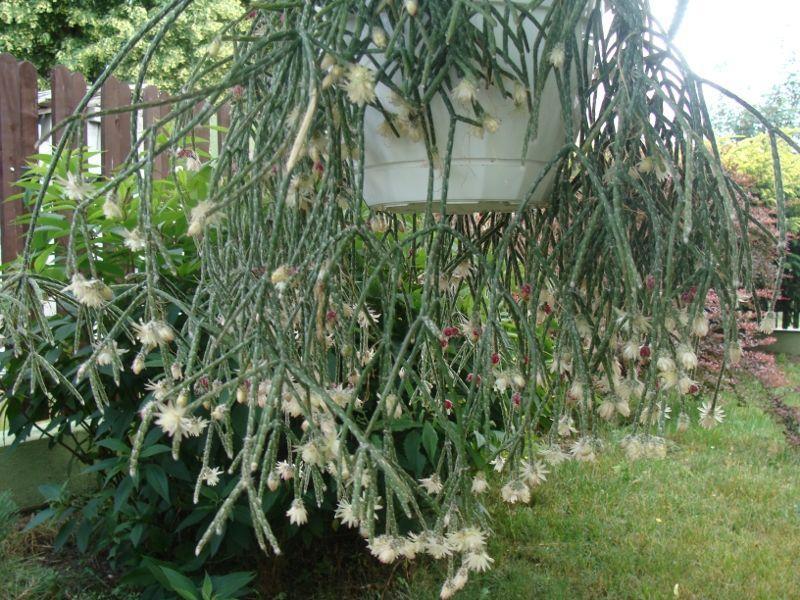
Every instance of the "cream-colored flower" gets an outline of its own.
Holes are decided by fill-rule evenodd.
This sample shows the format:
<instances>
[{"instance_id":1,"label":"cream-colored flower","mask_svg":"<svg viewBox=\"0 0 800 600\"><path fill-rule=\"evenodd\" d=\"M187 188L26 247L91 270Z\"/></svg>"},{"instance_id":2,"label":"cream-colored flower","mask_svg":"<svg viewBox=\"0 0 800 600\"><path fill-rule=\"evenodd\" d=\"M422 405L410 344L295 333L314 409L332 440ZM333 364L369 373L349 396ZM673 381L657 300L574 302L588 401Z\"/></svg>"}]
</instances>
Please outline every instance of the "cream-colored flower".
<instances>
[{"instance_id":1,"label":"cream-colored flower","mask_svg":"<svg viewBox=\"0 0 800 600\"><path fill-rule=\"evenodd\" d=\"M438 475L439 474L434 474L429 477L420 479L419 480L420 485L426 490L426 492L432 495L438 495L443 489L443 485Z\"/></svg>"},{"instance_id":2,"label":"cream-colored flower","mask_svg":"<svg viewBox=\"0 0 800 600\"><path fill-rule=\"evenodd\" d=\"M609 399L605 399L600 405L597 410L599 416L603 419L607 421L612 419L616 411L616 406L615 402Z\"/></svg>"},{"instance_id":3,"label":"cream-colored flower","mask_svg":"<svg viewBox=\"0 0 800 600\"><path fill-rule=\"evenodd\" d=\"M703 313L698 315L693 319L692 324L692 334L698 337L704 337L708 334L709 330L709 322L707 316Z\"/></svg>"},{"instance_id":4,"label":"cream-colored flower","mask_svg":"<svg viewBox=\"0 0 800 600\"><path fill-rule=\"evenodd\" d=\"M446 541L452 550L460 553L471 552L481 552L485 547L486 539L486 535L480 528L474 527L466 527L451 533L447 537Z\"/></svg>"},{"instance_id":5,"label":"cream-colored flower","mask_svg":"<svg viewBox=\"0 0 800 600\"><path fill-rule=\"evenodd\" d=\"M573 443L571 447L571 454L575 460L587 462L593 462L596 458L594 442L588 438L581 438Z\"/></svg>"},{"instance_id":6,"label":"cream-colored flower","mask_svg":"<svg viewBox=\"0 0 800 600\"><path fill-rule=\"evenodd\" d=\"M770 311L765 312L763 317L760 323L758 328L759 332L765 335L770 335L774 332L776 320L776 315L774 311L770 310Z\"/></svg>"},{"instance_id":7,"label":"cream-colored flower","mask_svg":"<svg viewBox=\"0 0 800 600\"><path fill-rule=\"evenodd\" d=\"M676 431L681 433L686 432L689 428L691 420L688 414L682 411L678 416L677 420Z\"/></svg>"},{"instance_id":8,"label":"cream-colored flower","mask_svg":"<svg viewBox=\"0 0 800 600\"><path fill-rule=\"evenodd\" d=\"M160 344L168 344L174 340L174 333L172 329L166 322L159 320L151 320L147 322L140 321L133 325L136 336L144 348L149 349L157 347Z\"/></svg>"},{"instance_id":9,"label":"cream-colored flower","mask_svg":"<svg viewBox=\"0 0 800 600\"><path fill-rule=\"evenodd\" d=\"M400 551L404 544L404 540L391 535L386 534L375 537L368 545L371 553L382 563L390 563L395 561L400 555Z\"/></svg>"},{"instance_id":10,"label":"cream-colored flower","mask_svg":"<svg viewBox=\"0 0 800 600\"><path fill-rule=\"evenodd\" d=\"M488 489L489 486L484 473L479 471L473 478L471 488L472 493L478 495L485 493Z\"/></svg>"},{"instance_id":11,"label":"cream-colored flower","mask_svg":"<svg viewBox=\"0 0 800 600\"><path fill-rule=\"evenodd\" d=\"M550 63L557 69L562 69L564 65L566 56L565 51L563 44L557 44L551 51L548 58Z\"/></svg>"},{"instance_id":12,"label":"cream-colored flower","mask_svg":"<svg viewBox=\"0 0 800 600\"><path fill-rule=\"evenodd\" d=\"M557 427L557 431L559 436L564 437L568 437L577 432L573 418L568 414L564 414L559 419Z\"/></svg>"},{"instance_id":13,"label":"cream-colored flower","mask_svg":"<svg viewBox=\"0 0 800 600\"><path fill-rule=\"evenodd\" d=\"M521 465L520 476L530 487L534 487L546 481L548 472L544 463L537 461L522 461Z\"/></svg>"},{"instance_id":14,"label":"cream-colored flower","mask_svg":"<svg viewBox=\"0 0 800 600\"><path fill-rule=\"evenodd\" d=\"M155 420L156 425L171 437L176 437L179 439L185 433L187 433L190 423L186 415L187 409L185 406L181 406L176 403L170 402L165 404L160 404L157 409L159 413Z\"/></svg>"},{"instance_id":15,"label":"cream-colored flower","mask_svg":"<svg viewBox=\"0 0 800 600\"><path fill-rule=\"evenodd\" d=\"M339 502L335 511L335 517L340 520L341 523L347 527L352 528L358 528L360 521L354 511L350 502L342 498Z\"/></svg>"},{"instance_id":16,"label":"cream-colored flower","mask_svg":"<svg viewBox=\"0 0 800 600\"><path fill-rule=\"evenodd\" d=\"M556 466L570 459L570 455L563 451L560 446L554 444L539 451L545 462L552 466Z\"/></svg>"},{"instance_id":17,"label":"cream-colored flower","mask_svg":"<svg viewBox=\"0 0 800 600\"><path fill-rule=\"evenodd\" d=\"M286 513L286 516L289 517L290 523L298 526L306 524L308 521L308 513L301 498L293 500L289 509Z\"/></svg>"},{"instance_id":18,"label":"cream-colored flower","mask_svg":"<svg viewBox=\"0 0 800 600\"><path fill-rule=\"evenodd\" d=\"M731 365L736 366L740 363L743 357L743 349L740 343L738 341L731 344L728 349L728 357Z\"/></svg>"},{"instance_id":19,"label":"cream-colored flower","mask_svg":"<svg viewBox=\"0 0 800 600\"><path fill-rule=\"evenodd\" d=\"M122 230L122 235L124 239L123 245L132 252L138 252L144 250L148 246L140 228L136 228L132 230Z\"/></svg>"},{"instance_id":20,"label":"cream-colored flower","mask_svg":"<svg viewBox=\"0 0 800 600\"><path fill-rule=\"evenodd\" d=\"M118 200L113 192L109 192L106 197L102 207L103 214L106 219L115 220L123 219L124 215L119 205Z\"/></svg>"},{"instance_id":21,"label":"cream-colored flower","mask_svg":"<svg viewBox=\"0 0 800 600\"><path fill-rule=\"evenodd\" d=\"M441 559L452 554L452 550L446 542L446 541L442 536L431 533L424 536L425 552L437 560Z\"/></svg>"},{"instance_id":22,"label":"cream-colored flower","mask_svg":"<svg viewBox=\"0 0 800 600\"><path fill-rule=\"evenodd\" d=\"M349 101L359 106L363 106L368 103L374 102L376 98L375 89L375 73L370 69L362 65L353 64L349 67L347 75L347 81L345 87Z\"/></svg>"},{"instance_id":23,"label":"cream-colored flower","mask_svg":"<svg viewBox=\"0 0 800 600\"><path fill-rule=\"evenodd\" d=\"M374 45L380 49L384 49L387 45L388 41L386 33L380 26L374 26L371 32L371 38Z\"/></svg>"},{"instance_id":24,"label":"cream-colored flower","mask_svg":"<svg viewBox=\"0 0 800 600\"><path fill-rule=\"evenodd\" d=\"M504 501L510 504L518 503L518 502L526 504L530 502L530 490L527 484L521 480L512 480L501 488L501 496Z\"/></svg>"},{"instance_id":25,"label":"cream-colored flower","mask_svg":"<svg viewBox=\"0 0 800 600\"><path fill-rule=\"evenodd\" d=\"M294 477L295 469L294 465L293 465L287 461L281 461L276 464L276 471L282 480L286 481L290 480Z\"/></svg>"},{"instance_id":26,"label":"cream-colored flower","mask_svg":"<svg viewBox=\"0 0 800 600\"><path fill-rule=\"evenodd\" d=\"M67 198L74 201L79 202L87 198L94 189L92 185L73 173L68 171L66 179L58 177L54 180L62 187Z\"/></svg>"},{"instance_id":27,"label":"cream-colored flower","mask_svg":"<svg viewBox=\"0 0 800 600\"><path fill-rule=\"evenodd\" d=\"M113 300L113 291L104 283L98 279L86 279L79 273L75 273L72 277L70 285L66 286L62 291L67 292L71 292L77 301L82 304L94 308L100 308L108 301Z\"/></svg>"},{"instance_id":28,"label":"cream-colored flower","mask_svg":"<svg viewBox=\"0 0 800 600\"><path fill-rule=\"evenodd\" d=\"M494 561L486 552L471 552L466 554L463 560L463 564L469 571L483 572L487 571L491 566Z\"/></svg>"},{"instance_id":29,"label":"cream-colored flower","mask_svg":"<svg viewBox=\"0 0 800 600\"><path fill-rule=\"evenodd\" d=\"M470 79L465 77L459 81L459 82L453 89L453 98L459 103L466 106L471 106L476 97L477 89L474 83Z\"/></svg>"},{"instance_id":30,"label":"cream-colored flower","mask_svg":"<svg viewBox=\"0 0 800 600\"><path fill-rule=\"evenodd\" d=\"M190 210L190 215L189 224L187 232L188 235L194 237L201 235L206 227L218 223L222 217L221 211L212 212L215 207L213 203L209 201L201 201Z\"/></svg>"},{"instance_id":31,"label":"cream-colored flower","mask_svg":"<svg viewBox=\"0 0 800 600\"><path fill-rule=\"evenodd\" d=\"M698 358L692 349L686 344L680 344L675 352L679 362L686 371L690 371L697 367L698 363Z\"/></svg>"},{"instance_id":32,"label":"cream-colored flower","mask_svg":"<svg viewBox=\"0 0 800 600\"><path fill-rule=\"evenodd\" d=\"M208 485L212 487L216 486L219 482L220 475L222 474L222 470L216 467L212 468L205 467L201 473L201 477Z\"/></svg>"},{"instance_id":33,"label":"cream-colored flower","mask_svg":"<svg viewBox=\"0 0 800 600\"><path fill-rule=\"evenodd\" d=\"M710 429L723 422L725 415L722 406L718 404L714 405L711 401L705 401L702 405L699 412L700 412L699 424L706 429Z\"/></svg>"},{"instance_id":34,"label":"cream-colored flower","mask_svg":"<svg viewBox=\"0 0 800 600\"><path fill-rule=\"evenodd\" d=\"M485 131L491 134L495 133L499 130L501 123L499 119L489 114L485 114L482 121L482 126Z\"/></svg>"},{"instance_id":35,"label":"cream-colored flower","mask_svg":"<svg viewBox=\"0 0 800 600\"><path fill-rule=\"evenodd\" d=\"M97 365L102 366L107 366L113 364L114 361L128 351L119 348L115 339L109 342L104 344L98 353L96 359Z\"/></svg>"}]
</instances>

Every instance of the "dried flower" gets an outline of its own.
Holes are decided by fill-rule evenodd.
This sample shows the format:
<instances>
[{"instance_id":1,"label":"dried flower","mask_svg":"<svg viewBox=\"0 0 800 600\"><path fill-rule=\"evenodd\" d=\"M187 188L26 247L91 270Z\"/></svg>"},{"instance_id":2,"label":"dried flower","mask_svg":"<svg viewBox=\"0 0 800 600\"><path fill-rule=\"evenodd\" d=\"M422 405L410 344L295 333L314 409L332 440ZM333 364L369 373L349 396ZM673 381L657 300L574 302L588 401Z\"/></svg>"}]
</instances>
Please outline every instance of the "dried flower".
<instances>
[{"instance_id":1,"label":"dried flower","mask_svg":"<svg viewBox=\"0 0 800 600\"><path fill-rule=\"evenodd\" d=\"M426 492L432 495L438 495L443 489L443 485L438 475L434 474L427 478L423 478L419 480L420 485L426 490Z\"/></svg>"},{"instance_id":2,"label":"dried flower","mask_svg":"<svg viewBox=\"0 0 800 600\"><path fill-rule=\"evenodd\" d=\"M520 502L526 504L530 502L530 490L526 483L521 480L515 480L508 483L501 488L501 496L504 501L510 504L512 504Z\"/></svg>"},{"instance_id":3,"label":"dried flower","mask_svg":"<svg viewBox=\"0 0 800 600\"><path fill-rule=\"evenodd\" d=\"M523 480L531 487L534 487L546 481L548 472L544 463L537 461L530 462L528 461L522 461L520 475Z\"/></svg>"},{"instance_id":4,"label":"dried flower","mask_svg":"<svg viewBox=\"0 0 800 600\"><path fill-rule=\"evenodd\" d=\"M197 205L192 208L190 212L190 217L187 235L194 237L201 235L206 227L218 223L222 217L221 211L212 212L214 208L214 204L209 201L200 201Z\"/></svg>"},{"instance_id":5,"label":"dried flower","mask_svg":"<svg viewBox=\"0 0 800 600\"><path fill-rule=\"evenodd\" d=\"M557 44L551 51L548 58L550 63L557 69L563 68L565 61L566 56L565 51L563 44Z\"/></svg>"},{"instance_id":6,"label":"dried flower","mask_svg":"<svg viewBox=\"0 0 800 600\"><path fill-rule=\"evenodd\" d=\"M133 230L128 230L126 229L122 231L122 235L124 238L124 246L133 252L143 251L146 247L146 241L140 229L137 228Z\"/></svg>"},{"instance_id":7,"label":"dried flower","mask_svg":"<svg viewBox=\"0 0 800 600\"><path fill-rule=\"evenodd\" d=\"M105 219L116 220L122 219L124 215L119 205L117 198L113 192L109 192L106 196L102 208Z\"/></svg>"},{"instance_id":8,"label":"dried flower","mask_svg":"<svg viewBox=\"0 0 800 600\"><path fill-rule=\"evenodd\" d=\"M486 552L474 553L476 552L469 552L465 557L463 562L464 566L471 571L482 572L487 571L491 566L494 561Z\"/></svg>"},{"instance_id":9,"label":"dried flower","mask_svg":"<svg viewBox=\"0 0 800 600\"><path fill-rule=\"evenodd\" d=\"M103 306L105 302L113 299L113 291L104 283L98 279L86 279L79 273L75 273L72 277L71 284L62 289L64 292L68 291L72 293L78 302L92 308L99 308Z\"/></svg>"},{"instance_id":10,"label":"dried flower","mask_svg":"<svg viewBox=\"0 0 800 600\"><path fill-rule=\"evenodd\" d=\"M386 33L380 26L374 26L371 33L371 38L376 47L383 49L386 47L388 42Z\"/></svg>"},{"instance_id":11,"label":"dried flower","mask_svg":"<svg viewBox=\"0 0 800 600\"><path fill-rule=\"evenodd\" d=\"M479 471L473 478L471 488L472 493L478 495L482 494L487 491L489 486L484 473Z\"/></svg>"}]
</instances>

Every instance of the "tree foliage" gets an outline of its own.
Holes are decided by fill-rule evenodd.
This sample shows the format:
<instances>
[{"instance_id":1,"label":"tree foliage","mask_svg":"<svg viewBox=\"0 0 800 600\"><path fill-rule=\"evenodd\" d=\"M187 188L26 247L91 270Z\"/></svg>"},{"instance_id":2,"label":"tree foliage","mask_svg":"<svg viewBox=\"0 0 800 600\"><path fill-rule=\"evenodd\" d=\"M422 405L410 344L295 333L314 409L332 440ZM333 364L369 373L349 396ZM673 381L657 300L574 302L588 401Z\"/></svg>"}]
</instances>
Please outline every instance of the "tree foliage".
<instances>
[{"instance_id":1,"label":"tree foliage","mask_svg":"<svg viewBox=\"0 0 800 600\"><path fill-rule=\"evenodd\" d=\"M728 139L720 147L723 164L727 169L739 175L747 187L761 199L773 204L775 200L774 173L769 138L767 133L762 133L743 139ZM780 159L784 192L788 200L800 199L800 156L784 142L778 141L778 152Z\"/></svg>"},{"instance_id":2,"label":"tree foliage","mask_svg":"<svg viewBox=\"0 0 800 600\"><path fill-rule=\"evenodd\" d=\"M158 10L161 3L157 0L26 0L0 0L0 50L11 53L19 59L32 61L42 76L59 63L85 75L89 79L95 79L127 39ZM174 89L176 82L185 81L196 58L213 39L220 25L242 14L243 6L241 0L195 0L180 16L166 34L153 59L153 67L149 73L149 82L168 90ZM123 79L132 79L147 48L146 43L141 43L126 59L116 75Z\"/></svg>"}]
</instances>

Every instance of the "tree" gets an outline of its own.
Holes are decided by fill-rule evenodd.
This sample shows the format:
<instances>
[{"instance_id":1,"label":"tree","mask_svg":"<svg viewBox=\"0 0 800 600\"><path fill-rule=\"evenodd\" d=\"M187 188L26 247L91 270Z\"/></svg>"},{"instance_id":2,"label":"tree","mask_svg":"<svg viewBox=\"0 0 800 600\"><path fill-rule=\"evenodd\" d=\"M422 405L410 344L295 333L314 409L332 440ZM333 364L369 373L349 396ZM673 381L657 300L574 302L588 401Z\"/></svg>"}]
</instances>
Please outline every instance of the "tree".
<instances>
[{"instance_id":1,"label":"tree","mask_svg":"<svg viewBox=\"0 0 800 600\"><path fill-rule=\"evenodd\" d=\"M787 78L784 82L774 85L756 107L771 123L780 128L800 128L800 68L797 57L791 57L786 66ZM752 137L765 131L762 124L755 118L753 114L739 106L729 103L724 103L717 108L713 116L713 120L717 131L722 134L747 137Z\"/></svg>"},{"instance_id":2,"label":"tree","mask_svg":"<svg viewBox=\"0 0 800 600\"><path fill-rule=\"evenodd\" d=\"M128 38L163 5L156 0L24 0L0 0L0 51L9 52L18 58L31 61L42 75L59 63L85 75L89 79L95 78ZM181 15L167 33L154 58L148 74L148 82L167 90L173 90L177 82L185 80L196 56L213 40L219 27L242 14L243 6L241 0L196 0ZM142 43L127 57L116 76L131 80L148 45Z\"/></svg>"}]
</instances>

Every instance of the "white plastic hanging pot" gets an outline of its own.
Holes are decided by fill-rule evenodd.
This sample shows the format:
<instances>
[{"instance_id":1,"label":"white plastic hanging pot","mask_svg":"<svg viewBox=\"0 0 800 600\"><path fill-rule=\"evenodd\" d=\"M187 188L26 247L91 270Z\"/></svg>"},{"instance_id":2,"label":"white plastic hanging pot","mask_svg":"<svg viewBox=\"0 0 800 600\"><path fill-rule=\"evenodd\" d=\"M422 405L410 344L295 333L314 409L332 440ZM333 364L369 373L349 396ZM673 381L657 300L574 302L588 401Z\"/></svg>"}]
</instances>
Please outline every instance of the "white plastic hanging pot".
<instances>
[{"instance_id":1,"label":"white plastic hanging pot","mask_svg":"<svg viewBox=\"0 0 800 600\"><path fill-rule=\"evenodd\" d=\"M519 107L496 88L485 89L480 86L476 97L487 113L500 120L499 129L493 133L486 132L482 138L474 136L468 123L458 122L455 130L446 203L446 213L466 213L486 211L516 211L546 166L565 143L565 129L557 85L552 71L542 92L537 136L529 142L527 156L521 157L530 116L526 103ZM376 210L396 212L424 212L427 203L430 167L424 141L413 141L407 137L382 136L379 132L384 120L382 113L374 107L368 107L365 114L365 152L363 196L368 206ZM451 116L438 93L430 105L435 135L440 152L445 153ZM548 204L556 169L551 169L537 188L528 207L540 207ZM440 212L443 181L441 167L434 170L433 211ZM376 86L376 94L385 107L392 108L391 93L384 84ZM529 42L533 42L539 33L532 20L526 20L524 26ZM532 12L537 21L542 22L550 2ZM527 65L529 76L532 80L532 65ZM501 40L502 32L498 26L497 39ZM454 104L455 108L465 114L464 108ZM498 6L505 7L505 2L497 2Z\"/></svg>"}]
</instances>

